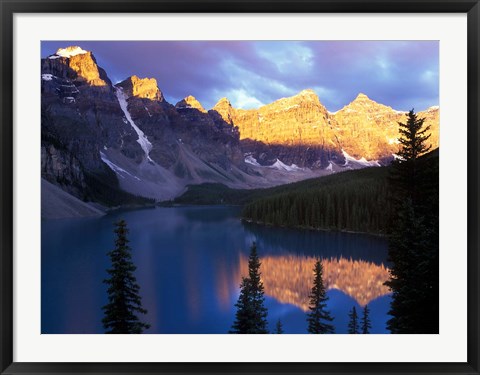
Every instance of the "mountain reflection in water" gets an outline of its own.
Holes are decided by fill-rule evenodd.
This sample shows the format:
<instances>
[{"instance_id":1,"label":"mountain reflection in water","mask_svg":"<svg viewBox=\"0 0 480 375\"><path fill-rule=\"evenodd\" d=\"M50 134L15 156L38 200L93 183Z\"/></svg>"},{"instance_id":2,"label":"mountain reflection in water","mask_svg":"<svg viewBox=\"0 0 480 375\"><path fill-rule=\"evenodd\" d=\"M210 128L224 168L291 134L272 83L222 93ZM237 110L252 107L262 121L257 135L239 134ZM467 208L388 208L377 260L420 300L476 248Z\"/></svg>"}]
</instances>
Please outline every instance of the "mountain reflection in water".
<instances>
[{"instance_id":1,"label":"mountain reflection in water","mask_svg":"<svg viewBox=\"0 0 480 375\"><path fill-rule=\"evenodd\" d=\"M387 243L384 238L357 234L292 230L280 228L245 225L239 219L239 207L180 207L142 210L116 211L103 217L65 220L42 221L42 334L71 334L102 333L103 306L107 303L106 287L103 281L110 263L107 253L112 247L112 223L124 218L129 226L129 238L135 264L137 281L141 287L142 303L148 313L144 318L151 326L147 333L158 334L226 334L234 321L241 277L247 275L249 249L253 241L257 242L268 312L269 328L274 327L279 318L282 322L286 333L306 333L306 312L313 275L313 266L316 256L324 260L326 286L329 298L328 307L332 314L337 333L347 333L348 313L354 305L359 309L368 302L371 311L372 333L386 333L390 295L382 283L388 278Z\"/></svg>"},{"instance_id":2,"label":"mountain reflection in water","mask_svg":"<svg viewBox=\"0 0 480 375\"><path fill-rule=\"evenodd\" d=\"M316 258L307 256L287 255L283 256L269 256L261 258L261 264L262 279L265 289L265 294L274 298L279 302L292 304L300 308L304 311L308 311L309 294L313 285L313 269ZM389 294L389 289L383 284L389 278L389 270L383 265L377 265L368 261L339 258L322 259L324 270L323 278L327 290L336 289L353 298L360 306L364 306L379 297ZM240 275L248 275L248 258L240 253Z\"/></svg>"}]
</instances>

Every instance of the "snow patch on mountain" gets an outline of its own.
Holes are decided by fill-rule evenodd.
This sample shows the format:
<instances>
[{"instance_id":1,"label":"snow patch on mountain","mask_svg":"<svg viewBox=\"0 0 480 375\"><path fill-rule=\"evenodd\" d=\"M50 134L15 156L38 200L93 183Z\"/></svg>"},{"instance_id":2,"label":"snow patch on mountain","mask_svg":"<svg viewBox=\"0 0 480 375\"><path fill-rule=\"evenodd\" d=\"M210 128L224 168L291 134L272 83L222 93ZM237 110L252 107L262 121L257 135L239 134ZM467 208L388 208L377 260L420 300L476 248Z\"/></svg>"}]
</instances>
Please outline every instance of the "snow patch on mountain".
<instances>
[{"instance_id":1,"label":"snow patch on mountain","mask_svg":"<svg viewBox=\"0 0 480 375\"><path fill-rule=\"evenodd\" d=\"M350 163L358 164L364 167L372 167L374 166L379 167L381 166L377 160L368 161L363 157L359 158L361 159L356 159L348 154L345 150L342 149L342 152L345 158L345 162L344 166L346 166Z\"/></svg>"},{"instance_id":2,"label":"snow patch on mountain","mask_svg":"<svg viewBox=\"0 0 480 375\"><path fill-rule=\"evenodd\" d=\"M41 76L42 80L49 81L53 80L53 77L55 77L51 74L42 74Z\"/></svg>"},{"instance_id":3,"label":"snow patch on mountain","mask_svg":"<svg viewBox=\"0 0 480 375\"><path fill-rule=\"evenodd\" d=\"M324 170L333 171L333 166L332 162L329 162L329 165L325 168L326 169Z\"/></svg>"},{"instance_id":4,"label":"snow patch on mountain","mask_svg":"<svg viewBox=\"0 0 480 375\"><path fill-rule=\"evenodd\" d=\"M88 53L88 52L77 46L73 46L73 47L62 48L58 49L55 55L49 57L50 59L55 58L62 57L69 58L77 55L84 54Z\"/></svg>"},{"instance_id":5,"label":"snow patch on mountain","mask_svg":"<svg viewBox=\"0 0 480 375\"><path fill-rule=\"evenodd\" d=\"M299 167L295 164L289 165L284 164L281 160L277 159L276 158L276 162L271 165L267 166L263 166L249 153L244 155L246 156L245 157L244 162L253 166L257 167L275 169L279 171L286 172L292 172L305 171L309 169Z\"/></svg>"},{"instance_id":6,"label":"snow patch on mountain","mask_svg":"<svg viewBox=\"0 0 480 375\"><path fill-rule=\"evenodd\" d=\"M251 155L247 155L244 160L245 162L246 163L251 164L251 165L260 167L261 166L255 158Z\"/></svg>"},{"instance_id":7,"label":"snow patch on mountain","mask_svg":"<svg viewBox=\"0 0 480 375\"><path fill-rule=\"evenodd\" d=\"M275 168L276 169L290 172L295 171L301 171L305 169L303 168L298 167L296 164L293 164L289 166L285 164L278 159L277 160L277 161L269 167L271 168Z\"/></svg>"},{"instance_id":8,"label":"snow patch on mountain","mask_svg":"<svg viewBox=\"0 0 480 375\"><path fill-rule=\"evenodd\" d=\"M124 178L126 177L123 175L127 175L139 181L141 180L137 177L133 175L124 169L111 162L103 152L100 152L100 154L102 161L108 165L119 177Z\"/></svg>"},{"instance_id":9,"label":"snow patch on mountain","mask_svg":"<svg viewBox=\"0 0 480 375\"><path fill-rule=\"evenodd\" d=\"M122 87L115 87L115 92L121 108L124 113L125 117L135 131L139 137L137 141L140 145L143 150L144 150L146 158L150 161L154 161L150 158L149 154L153 147L151 143L140 128L135 124L128 110L127 105L127 99Z\"/></svg>"},{"instance_id":10,"label":"snow patch on mountain","mask_svg":"<svg viewBox=\"0 0 480 375\"><path fill-rule=\"evenodd\" d=\"M394 159L394 160L398 160L402 161L405 159L400 156L396 154L392 154L392 155Z\"/></svg>"}]
</instances>

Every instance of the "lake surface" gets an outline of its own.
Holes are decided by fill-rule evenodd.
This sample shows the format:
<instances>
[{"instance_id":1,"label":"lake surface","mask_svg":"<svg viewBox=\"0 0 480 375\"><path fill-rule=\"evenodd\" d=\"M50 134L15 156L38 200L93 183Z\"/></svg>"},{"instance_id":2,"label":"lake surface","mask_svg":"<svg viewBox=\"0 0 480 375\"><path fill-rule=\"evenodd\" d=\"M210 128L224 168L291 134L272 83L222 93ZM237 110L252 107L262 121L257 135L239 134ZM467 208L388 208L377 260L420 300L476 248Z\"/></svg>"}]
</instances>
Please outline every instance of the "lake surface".
<instances>
[{"instance_id":1,"label":"lake surface","mask_svg":"<svg viewBox=\"0 0 480 375\"><path fill-rule=\"evenodd\" d=\"M113 222L126 219L130 231L129 236L144 308L148 309L148 314L141 317L152 326L146 333L227 333L233 323L241 276L247 273L249 248L255 240L262 264L261 269L265 290L269 327L272 331L279 318L286 333L306 333L306 315L309 293L312 285L315 256L321 256L324 266L324 281L328 289L328 307L333 317L336 333L347 333L348 313L354 305L359 315L366 303L371 311L372 333L388 333L385 326L391 298L383 282L388 278L387 259L387 243L385 239L369 235L333 232L309 231L267 227L241 222L239 207L180 207L147 209L117 212L98 218L42 220L42 270L41 277L42 333L103 333L101 307L107 303L106 286L101 282L107 277L106 270L110 266L107 254L114 246Z\"/></svg>"}]
</instances>

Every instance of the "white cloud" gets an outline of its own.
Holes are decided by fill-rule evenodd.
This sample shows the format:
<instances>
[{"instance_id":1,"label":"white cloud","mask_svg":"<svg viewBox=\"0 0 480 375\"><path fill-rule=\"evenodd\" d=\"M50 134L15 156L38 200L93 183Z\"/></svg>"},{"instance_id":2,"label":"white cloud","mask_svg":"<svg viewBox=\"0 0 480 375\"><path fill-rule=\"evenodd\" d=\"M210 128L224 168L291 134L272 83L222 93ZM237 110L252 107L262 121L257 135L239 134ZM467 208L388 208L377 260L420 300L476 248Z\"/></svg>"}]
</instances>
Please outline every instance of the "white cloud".
<instances>
[{"instance_id":1,"label":"white cloud","mask_svg":"<svg viewBox=\"0 0 480 375\"><path fill-rule=\"evenodd\" d=\"M257 108L265 105L259 100L255 97L250 95L246 90L242 89L235 89L228 91L227 96L234 107L244 109L248 109Z\"/></svg>"},{"instance_id":2,"label":"white cloud","mask_svg":"<svg viewBox=\"0 0 480 375\"><path fill-rule=\"evenodd\" d=\"M281 45L282 49L275 46L274 48L268 48L261 43L257 49L258 56L269 61L276 66L279 72L284 73L291 73L293 68L295 71L304 70L308 71L311 70L314 64L314 54L310 48L296 43Z\"/></svg>"},{"instance_id":3,"label":"white cloud","mask_svg":"<svg viewBox=\"0 0 480 375\"><path fill-rule=\"evenodd\" d=\"M326 101L334 101L335 103L337 95L336 90L331 89L321 86L316 86L312 88L316 93L319 98L320 102L324 103Z\"/></svg>"},{"instance_id":4,"label":"white cloud","mask_svg":"<svg viewBox=\"0 0 480 375\"><path fill-rule=\"evenodd\" d=\"M423 72L421 76L421 80L425 82L432 82L438 80L438 73L431 70L427 70Z\"/></svg>"}]
</instances>

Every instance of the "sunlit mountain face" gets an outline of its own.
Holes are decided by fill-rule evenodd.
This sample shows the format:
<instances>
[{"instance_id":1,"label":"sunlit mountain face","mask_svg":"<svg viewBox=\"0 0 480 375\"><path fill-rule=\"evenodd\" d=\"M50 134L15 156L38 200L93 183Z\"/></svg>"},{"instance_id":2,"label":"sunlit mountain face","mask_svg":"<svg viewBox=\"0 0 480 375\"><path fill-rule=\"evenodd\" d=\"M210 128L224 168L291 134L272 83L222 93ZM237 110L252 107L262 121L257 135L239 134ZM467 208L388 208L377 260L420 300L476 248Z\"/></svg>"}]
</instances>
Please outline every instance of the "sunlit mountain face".
<instances>
[{"instance_id":1,"label":"sunlit mountain face","mask_svg":"<svg viewBox=\"0 0 480 375\"><path fill-rule=\"evenodd\" d=\"M304 311L308 311L309 294L313 285L313 271L316 258L308 256L290 255L282 256L268 256L261 258L261 275L265 290L265 294L274 298L279 302L295 305ZM353 298L360 306L364 306L376 299L391 293L384 283L389 277L389 270L383 264L379 265L363 260L354 260L341 257L335 258L322 259L324 270L323 280L327 290L336 289ZM240 275L248 275L248 257L240 253L240 272L236 276L240 282Z\"/></svg>"}]
</instances>

